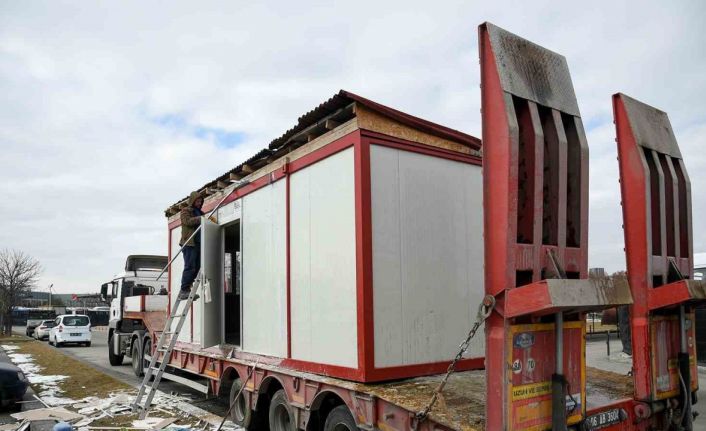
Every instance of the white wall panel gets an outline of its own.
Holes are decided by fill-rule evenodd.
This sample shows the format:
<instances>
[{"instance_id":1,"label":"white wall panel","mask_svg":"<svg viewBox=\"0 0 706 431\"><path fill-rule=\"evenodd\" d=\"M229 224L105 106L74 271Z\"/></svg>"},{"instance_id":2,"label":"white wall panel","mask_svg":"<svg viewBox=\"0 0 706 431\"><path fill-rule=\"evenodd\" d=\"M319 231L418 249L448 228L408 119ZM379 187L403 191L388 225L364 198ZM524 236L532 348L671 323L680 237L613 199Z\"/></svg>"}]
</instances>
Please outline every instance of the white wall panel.
<instances>
[{"instance_id":1,"label":"white wall panel","mask_svg":"<svg viewBox=\"0 0 706 431\"><path fill-rule=\"evenodd\" d=\"M355 221L353 150L349 148L293 174L290 179L290 229L292 348L292 357L301 360L357 368Z\"/></svg>"},{"instance_id":2,"label":"white wall panel","mask_svg":"<svg viewBox=\"0 0 706 431\"><path fill-rule=\"evenodd\" d=\"M483 296L482 184L480 167L458 162L380 146L371 146L371 182L373 249L373 273L375 344L375 367L398 366L449 360L456 354L458 346L472 325L478 304ZM476 357L483 355L483 337L476 337L467 356Z\"/></svg>"},{"instance_id":3,"label":"white wall panel","mask_svg":"<svg viewBox=\"0 0 706 431\"><path fill-rule=\"evenodd\" d=\"M242 213L242 245L243 347L244 351L283 357L287 356L286 291L286 194L285 180L281 180L245 196L243 200Z\"/></svg>"},{"instance_id":4,"label":"white wall panel","mask_svg":"<svg viewBox=\"0 0 706 431\"><path fill-rule=\"evenodd\" d=\"M183 255L180 254L178 258L174 260L170 268L170 286L171 304L173 304L175 299L179 292L180 288L182 275L184 266ZM191 342L191 318L190 313L187 316L181 331L177 339L182 342ZM172 257L179 251L180 247L179 242L181 235L181 227L176 227L171 232L171 249ZM176 329L177 319L174 319L172 326L172 330ZM179 309L178 314L182 313L184 303L182 302Z\"/></svg>"}]
</instances>

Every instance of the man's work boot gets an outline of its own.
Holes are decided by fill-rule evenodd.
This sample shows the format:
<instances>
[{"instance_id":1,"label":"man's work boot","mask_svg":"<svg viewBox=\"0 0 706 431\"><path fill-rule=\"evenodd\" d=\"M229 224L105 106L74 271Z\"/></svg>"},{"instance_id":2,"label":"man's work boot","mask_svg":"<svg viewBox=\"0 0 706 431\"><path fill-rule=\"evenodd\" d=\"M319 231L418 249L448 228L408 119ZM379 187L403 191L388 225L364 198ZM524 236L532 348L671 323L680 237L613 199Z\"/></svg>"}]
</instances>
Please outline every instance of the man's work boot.
<instances>
[{"instance_id":1,"label":"man's work boot","mask_svg":"<svg viewBox=\"0 0 706 431\"><path fill-rule=\"evenodd\" d=\"M179 300L187 300L190 294L190 289L183 289L181 290L180 291L178 297ZM193 298L194 301L198 299L200 295L196 294Z\"/></svg>"}]
</instances>

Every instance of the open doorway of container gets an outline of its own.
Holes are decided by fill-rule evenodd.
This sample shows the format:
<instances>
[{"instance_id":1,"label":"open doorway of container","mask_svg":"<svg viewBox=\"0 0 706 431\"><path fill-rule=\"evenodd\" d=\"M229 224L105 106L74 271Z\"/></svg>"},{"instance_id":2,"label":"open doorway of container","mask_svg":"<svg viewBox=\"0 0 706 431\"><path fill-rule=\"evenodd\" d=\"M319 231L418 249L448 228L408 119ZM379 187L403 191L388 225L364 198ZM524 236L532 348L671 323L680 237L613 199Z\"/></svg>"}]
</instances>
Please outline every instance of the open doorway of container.
<instances>
[{"instance_id":1,"label":"open doorway of container","mask_svg":"<svg viewBox=\"0 0 706 431\"><path fill-rule=\"evenodd\" d=\"M224 226L224 309L223 318L225 343L240 346L241 342L241 236L240 230L241 226L240 220L237 220Z\"/></svg>"}]
</instances>

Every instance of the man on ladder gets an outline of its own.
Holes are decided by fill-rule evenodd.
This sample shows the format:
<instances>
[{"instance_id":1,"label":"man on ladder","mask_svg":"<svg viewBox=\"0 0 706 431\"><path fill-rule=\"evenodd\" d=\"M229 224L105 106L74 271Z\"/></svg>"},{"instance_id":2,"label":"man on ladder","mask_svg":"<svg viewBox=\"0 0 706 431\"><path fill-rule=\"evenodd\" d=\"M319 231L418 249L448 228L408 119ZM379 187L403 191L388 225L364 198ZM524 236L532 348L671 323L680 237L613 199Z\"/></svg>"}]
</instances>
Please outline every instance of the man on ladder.
<instances>
[{"instance_id":1,"label":"man on ladder","mask_svg":"<svg viewBox=\"0 0 706 431\"><path fill-rule=\"evenodd\" d=\"M197 191L193 191L190 195L187 201L188 206L180 211L180 218L182 227L181 234L181 238L179 243L183 248L184 267L181 282L181 287L179 295L179 300L186 300L189 296L190 291L195 280L199 272L201 263L200 254L200 234L193 235L200 225L201 219L204 214L202 208L204 201L203 197ZM210 220L216 222L215 218L211 215ZM195 295L194 300L198 299L199 295Z\"/></svg>"}]
</instances>

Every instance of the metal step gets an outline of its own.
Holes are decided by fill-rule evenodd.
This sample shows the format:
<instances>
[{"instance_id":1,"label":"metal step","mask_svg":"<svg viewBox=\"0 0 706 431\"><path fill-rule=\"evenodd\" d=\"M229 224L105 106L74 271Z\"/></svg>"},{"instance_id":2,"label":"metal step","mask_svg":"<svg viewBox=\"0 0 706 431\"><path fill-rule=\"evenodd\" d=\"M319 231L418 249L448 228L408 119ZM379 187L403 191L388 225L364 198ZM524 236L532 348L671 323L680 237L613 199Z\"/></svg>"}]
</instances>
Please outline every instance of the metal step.
<instances>
[{"instance_id":1,"label":"metal step","mask_svg":"<svg viewBox=\"0 0 706 431\"><path fill-rule=\"evenodd\" d=\"M209 393L209 388L208 384L202 384L188 378L176 375L176 374L165 372L164 371L161 378L168 380L187 386L202 393L207 394Z\"/></svg>"}]
</instances>

